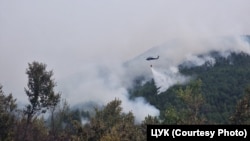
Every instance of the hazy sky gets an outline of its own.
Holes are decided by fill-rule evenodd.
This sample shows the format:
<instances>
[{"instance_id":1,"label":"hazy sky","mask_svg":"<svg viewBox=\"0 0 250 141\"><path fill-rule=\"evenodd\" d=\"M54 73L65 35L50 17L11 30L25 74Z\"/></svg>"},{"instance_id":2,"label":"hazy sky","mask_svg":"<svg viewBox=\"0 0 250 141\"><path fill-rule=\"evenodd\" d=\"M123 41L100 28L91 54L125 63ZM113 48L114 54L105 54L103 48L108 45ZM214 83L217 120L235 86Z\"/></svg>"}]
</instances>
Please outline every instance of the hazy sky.
<instances>
[{"instance_id":1,"label":"hazy sky","mask_svg":"<svg viewBox=\"0 0 250 141\"><path fill-rule=\"evenodd\" d=\"M80 95L87 100L91 92L98 94L103 92L104 86L100 80L96 78L101 74L95 73L96 66L106 66L113 71L112 65L120 64L137 56L154 46L160 45L172 39L180 38L192 41L198 37L202 37L207 38L217 36L228 36L235 35L250 34L250 0L140 0L46 0L0 0L0 84L3 85L5 93L12 93L18 100L23 101L28 100L23 90L26 87L27 79L25 72L29 62L38 61L48 64L48 69L53 69L55 79L58 83L59 87L67 90L62 90L63 96L68 98L70 102L79 101L78 97L72 98L69 91L77 89L77 92L88 93ZM116 81L113 81L111 86L116 85ZM92 84L85 82L94 80ZM99 98L96 94L92 99ZM113 78L118 80L123 78ZM107 101L113 98L109 97ZM110 92L109 88L106 93ZM90 89L95 89L94 92Z\"/></svg>"}]
</instances>

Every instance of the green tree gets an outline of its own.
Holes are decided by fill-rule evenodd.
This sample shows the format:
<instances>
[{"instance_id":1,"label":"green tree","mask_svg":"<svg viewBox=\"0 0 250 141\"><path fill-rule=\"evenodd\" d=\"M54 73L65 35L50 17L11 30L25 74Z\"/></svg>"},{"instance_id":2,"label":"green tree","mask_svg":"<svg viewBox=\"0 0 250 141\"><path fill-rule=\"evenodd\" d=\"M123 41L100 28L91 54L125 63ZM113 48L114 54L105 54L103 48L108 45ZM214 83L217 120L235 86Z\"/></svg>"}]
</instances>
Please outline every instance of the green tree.
<instances>
[{"instance_id":1,"label":"green tree","mask_svg":"<svg viewBox=\"0 0 250 141\"><path fill-rule=\"evenodd\" d=\"M169 106L166 110L164 114L164 117L162 123L165 124L179 124L183 122L183 114L182 114L183 112L178 111L178 113L175 107L171 105L172 106Z\"/></svg>"},{"instance_id":2,"label":"green tree","mask_svg":"<svg viewBox=\"0 0 250 141\"><path fill-rule=\"evenodd\" d=\"M109 103L102 109L101 110L97 109L96 108L95 116L91 118L89 125L88 124L89 128L87 135L88 135L88 140L93 141L97 140L106 141L123 141L132 140L137 141L142 140L143 135L140 126L134 124L134 117L132 113L131 112L127 113L128 114L122 112L121 104L120 100L115 99Z\"/></svg>"},{"instance_id":3,"label":"green tree","mask_svg":"<svg viewBox=\"0 0 250 141\"><path fill-rule=\"evenodd\" d=\"M185 119L186 120L182 120L184 124L200 124L205 123L205 118L203 118L200 114L200 110L205 101L201 93L201 89L202 81L199 79L192 82L188 85L187 85L185 89L181 89L177 90L177 94L179 97L179 98L183 100L183 101L186 105L187 109L185 110L183 110L183 112L186 111Z\"/></svg>"},{"instance_id":4,"label":"green tree","mask_svg":"<svg viewBox=\"0 0 250 141\"><path fill-rule=\"evenodd\" d=\"M59 101L60 97L60 93L55 93L54 88L56 84L52 78L53 74L53 71L47 71L46 68L46 64L40 63L35 61L33 62L28 64L28 69L27 67L26 73L28 76L28 82L27 87L29 88L25 88L25 91L29 99L30 104L27 105L25 110L24 111L25 115L27 115L27 128L31 121L34 116L37 116L41 114L41 113L45 113L48 109L52 109L53 110ZM24 135L24 139L25 141L26 131L25 129Z\"/></svg>"},{"instance_id":5,"label":"green tree","mask_svg":"<svg viewBox=\"0 0 250 141\"><path fill-rule=\"evenodd\" d=\"M231 123L234 124L250 124L250 87L247 87L245 91L245 93L242 99L238 100L235 110L235 111L231 117L229 118Z\"/></svg>"},{"instance_id":6,"label":"green tree","mask_svg":"<svg viewBox=\"0 0 250 141\"><path fill-rule=\"evenodd\" d=\"M23 119L18 120L16 125L15 126L15 136L14 140L17 141L49 141L48 135L49 131L46 125L45 124L44 120L46 120L42 117L34 117L31 124L29 124L29 128L25 128L27 127L27 122L25 117L21 118ZM23 135L24 130L28 130L26 132L25 139L22 138L24 138Z\"/></svg>"},{"instance_id":7,"label":"green tree","mask_svg":"<svg viewBox=\"0 0 250 141\"><path fill-rule=\"evenodd\" d=\"M141 140L143 141L147 140L147 135L146 137L147 133L147 125L159 125L160 124L160 120L159 120L158 116L153 116L150 115L146 116L140 125L141 127L141 132L143 136L141 136Z\"/></svg>"},{"instance_id":8,"label":"green tree","mask_svg":"<svg viewBox=\"0 0 250 141\"><path fill-rule=\"evenodd\" d=\"M48 124L51 125L51 129L53 129L54 130L50 130L50 137L49 135L50 140L54 141L55 140L82 140L86 139L84 137L83 126L81 122L81 117L80 110L78 109L71 109L70 106L65 99L62 99L55 110L54 117L54 124L52 124L52 118L48 119Z\"/></svg>"},{"instance_id":9,"label":"green tree","mask_svg":"<svg viewBox=\"0 0 250 141\"><path fill-rule=\"evenodd\" d=\"M7 95L9 96L4 95L3 91L2 90L2 85L0 85L0 140L5 141L13 140L14 133L15 117L15 111L17 107L16 103L16 99L13 98L12 94Z\"/></svg>"}]
</instances>

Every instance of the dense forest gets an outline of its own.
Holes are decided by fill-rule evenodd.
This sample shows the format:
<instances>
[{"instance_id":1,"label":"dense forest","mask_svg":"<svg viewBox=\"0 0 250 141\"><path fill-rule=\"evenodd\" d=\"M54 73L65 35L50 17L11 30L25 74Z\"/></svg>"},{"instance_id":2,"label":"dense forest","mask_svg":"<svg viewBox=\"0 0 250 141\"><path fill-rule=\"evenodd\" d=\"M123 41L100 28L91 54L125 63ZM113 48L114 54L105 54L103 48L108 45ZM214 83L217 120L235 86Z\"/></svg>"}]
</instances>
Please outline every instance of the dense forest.
<instances>
[{"instance_id":1,"label":"dense forest","mask_svg":"<svg viewBox=\"0 0 250 141\"><path fill-rule=\"evenodd\" d=\"M95 107L93 111L85 111L81 108L73 109L66 100L62 98L60 93L54 91L56 84L52 78L54 72L46 70L46 64L35 62L29 63L26 72L28 79L28 83L25 90L29 102L23 110L19 108L12 94L5 94L2 89L5 86L0 86L0 141L35 141L33 140L45 141L55 140L66 141L70 140L75 141L85 140L92 141L124 141L128 140L141 141L145 141L147 124L220 124L250 124L250 56L244 53L232 53L226 58L220 56L216 51L210 54L216 59L216 63L212 65L208 62L201 66L195 67L189 67L179 66L180 72L184 75L193 76L191 82L184 85L176 85L161 94L157 94L157 88L154 84L154 79L142 85L139 80L136 85L130 91L130 98L133 99L140 96L144 97L148 102L160 110L160 116L156 117L149 115L140 123L135 123L135 118L132 112L127 113L123 113L121 105L122 101L115 99L102 107ZM89 122L82 122L84 118Z\"/></svg>"},{"instance_id":2,"label":"dense forest","mask_svg":"<svg viewBox=\"0 0 250 141\"><path fill-rule=\"evenodd\" d=\"M141 96L145 97L150 103L160 109L161 113L160 118L164 118L168 110L176 112L176 114L180 114L188 108L187 104L178 94L180 89L191 89L187 91L199 91L195 93L202 95L201 96L202 98L199 110L199 115L206 119L204 123L209 124L228 124L231 122L230 119L232 115L235 111L236 106L239 99L243 98L245 94L249 88L250 80L250 56L244 53L231 53L231 55L226 57L222 57L218 52L211 52L210 54L216 61L215 65L208 62L201 66L192 67L188 67L187 68L185 64L181 64L179 67L181 73L188 76L192 76L191 84L183 85L176 85L167 90L167 91L157 95L157 89L154 84L154 80L150 81L143 85L142 86L138 80L138 84L131 92L131 97L132 99L136 97ZM173 124L178 123L177 119L172 122L168 121L167 123ZM198 83L195 87L194 83ZM181 114L176 117L181 117Z\"/></svg>"}]
</instances>

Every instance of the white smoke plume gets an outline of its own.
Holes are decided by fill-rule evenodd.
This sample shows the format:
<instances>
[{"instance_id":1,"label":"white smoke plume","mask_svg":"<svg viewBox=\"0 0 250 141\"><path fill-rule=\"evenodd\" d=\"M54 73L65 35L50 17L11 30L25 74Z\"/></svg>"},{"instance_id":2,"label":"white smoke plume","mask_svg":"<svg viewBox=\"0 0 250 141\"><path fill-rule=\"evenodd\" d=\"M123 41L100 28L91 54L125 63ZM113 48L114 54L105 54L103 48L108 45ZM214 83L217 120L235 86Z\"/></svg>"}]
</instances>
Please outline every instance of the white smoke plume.
<instances>
[{"instance_id":1,"label":"white smoke plume","mask_svg":"<svg viewBox=\"0 0 250 141\"><path fill-rule=\"evenodd\" d=\"M208 55L203 56L187 55L187 57L185 61L183 62L183 66L188 67L202 66L203 65L206 63L207 63L211 66L212 66L216 63L215 58L212 57Z\"/></svg>"},{"instance_id":2,"label":"white smoke plume","mask_svg":"<svg viewBox=\"0 0 250 141\"><path fill-rule=\"evenodd\" d=\"M187 82L189 78L180 74L178 68L174 67L170 67L169 69L162 70L151 67L152 72L156 87L158 88L158 94L159 94L166 91L167 89L176 84L182 84Z\"/></svg>"},{"instance_id":3,"label":"white smoke plume","mask_svg":"<svg viewBox=\"0 0 250 141\"><path fill-rule=\"evenodd\" d=\"M80 69L79 72L68 78L63 79L65 80L60 80L59 86L61 86L59 89L63 90L64 94L69 101L74 101L75 104L80 105L91 102L98 106L102 106L115 99L118 99L122 101L123 112L130 112L130 111L134 113L136 122L139 123L148 115L159 116L159 110L154 107L147 102L144 98L140 97L133 99L135 100L130 100L128 90L125 83L122 78L127 76L123 73L122 66L119 65L113 62L113 63L104 65L103 63L98 65L89 64L89 65L85 64L85 66Z\"/></svg>"},{"instance_id":4,"label":"white smoke plume","mask_svg":"<svg viewBox=\"0 0 250 141\"><path fill-rule=\"evenodd\" d=\"M0 64L1 68L0 77L0 81L6 93L12 93L16 97L18 102L27 103L28 99L24 92L24 88L27 83L27 77L24 72L29 62L36 61L42 62L47 64L49 70L53 69L58 91L62 93L71 106L92 101L101 105L105 104L116 98L121 99L123 103L123 107L124 111L133 111L137 120L141 120L146 114L158 115L159 111L154 107L148 104L143 98L139 98L133 101L129 100L128 95L127 88L132 87L134 78L141 76L147 81L154 78L150 65L152 64L156 72L165 75L163 83L167 86L183 82L185 77L180 76L178 72L171 70L171 67L177 68L178 65L188 60L195 65L200 65L207 61L214 63L212 58L208 56L204 58L197 56L200 54L206 54L210 51L217 50L224 56L228 56L231 51L250 53L250 46L240 39L240 35L250 34L249 0L211 0L207 1L193 0L186 1L174 0L161 0L157 1L147 0L140 0L136 1L132 0L120 1L115 0L95 1L76 0L72 1L66 0L44 0L40 1L28 0L13 0L9 1L0 0ZM161 57L156 61L146 61L145 58L149 56L157 56ZM173 76L181 80L173 80Z\"/></svg>"},{"instance_id":5,"label":"white smoke plume","mask_svg":"<svg viewBox=\"0 0 250 141\"><path fill-rule=\"evenodd\" d=\"M197 38L197 40L190 40L194 42L191 42L184 39L173 40L159 46L157 46L147 51L131 61L128 68L130 73L132 72L133 76L138 76L143 75L147 80L154 79L155 83L158 88L158 94L162 93L172 86L176 84L184 84L188 82L191 78L188 76L184 76L179 73L178 66L181 65L187 67L191 67L200 66L205 64L212 67L216 63L215 58L208 53L213 51L217 51L222 57L227 57L233 52L239 53L242 52L250 54L250 47L249 42L246 42L241 36L233 37L207 38L208 39L202 38ZM159 60L149 61L144 60L146 57L151 55L156 56L160 56ZM149 69L152 64L151 71L150 73ZM151 77L151 73L154 75Z\"/></svg>"}]
</instances>

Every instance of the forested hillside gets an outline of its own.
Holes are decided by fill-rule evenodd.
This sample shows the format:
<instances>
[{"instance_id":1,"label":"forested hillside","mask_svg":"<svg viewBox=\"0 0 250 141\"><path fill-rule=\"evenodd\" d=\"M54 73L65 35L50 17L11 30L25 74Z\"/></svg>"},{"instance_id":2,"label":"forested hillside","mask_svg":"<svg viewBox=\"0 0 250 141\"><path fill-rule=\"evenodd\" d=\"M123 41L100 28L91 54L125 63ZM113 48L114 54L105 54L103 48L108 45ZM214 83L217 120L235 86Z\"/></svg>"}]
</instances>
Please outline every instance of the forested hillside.
<instances>
[{"instance_id":1,"label":"forested hillside","mask_svg":"<svg viewBox=\"0 0 250 141\"><path fill-rule=\"evenodd\" d=\"M210 55L216 60L216 64L212 65L208 62L201 66L193 67L185 67L185 65L180 65L179 68L181 73L188 76L192 76L192 81L200 80L200 92L202 95L203 99L199 114L203 116L206 120L206 123L213 124L226 124L230 123L230 117L233 113L235 109L238 100L244 96L245 90L249 87L250 81L250 56L244 53L232 53L227 57L223 57L217 52L212 52ZM130 92L132 93L131 98L142 96L146 98L151 104L156 106L161 112L161 119L166 115L166 111L170 108L174 109L177 114L182 112L185 106L185 102L181 100L178 94L178 90L190 85L190 83L186 85L176 85L167 90L167 91L157 95L157 89L154 84L153 80L141 86L139 84Z\"/></svg>"},{"instance_id":2,"label":"forested hillside","mask_svg":"<svg viewBox=\"0 0 250 141\"><path fill-rule=\"evenodd\" d=\"M84 107L74 108L65 99L61 98L61 94L54 91L55 83L51 78L54 72L46 70L46 65L38 62L31 63L26 71L28 78L28 84L25 90L29 102L24 109L19 108L12 94L5 94L2 89L4 87L0 85L0 140L31 141L37 140L41 141L68 140L77 141L81 140L96 141L109 141L113 140L118 141L123 140L146 141L146 134L147 124L209 124L250 124L250 56L244 53L233 53L226 58L220 56L217 52L210 53L216 59L216 63L212 65L208 63L198 67L189 67L179 66L180 71L183 75L192 76L193 79L185 85L175 85L163 93L157 94L157 89L154 84L154 80L149 81L141 86L139 80L132 90L130 90L130 100L140 96L143 97L153 105L160 110L160 117L148 115L141 123L136 123L134 112L124 113L121 105L123 101L115 99L102 107L96 107L91 111L85 111Z\"/></svg>"}]
</instances>

